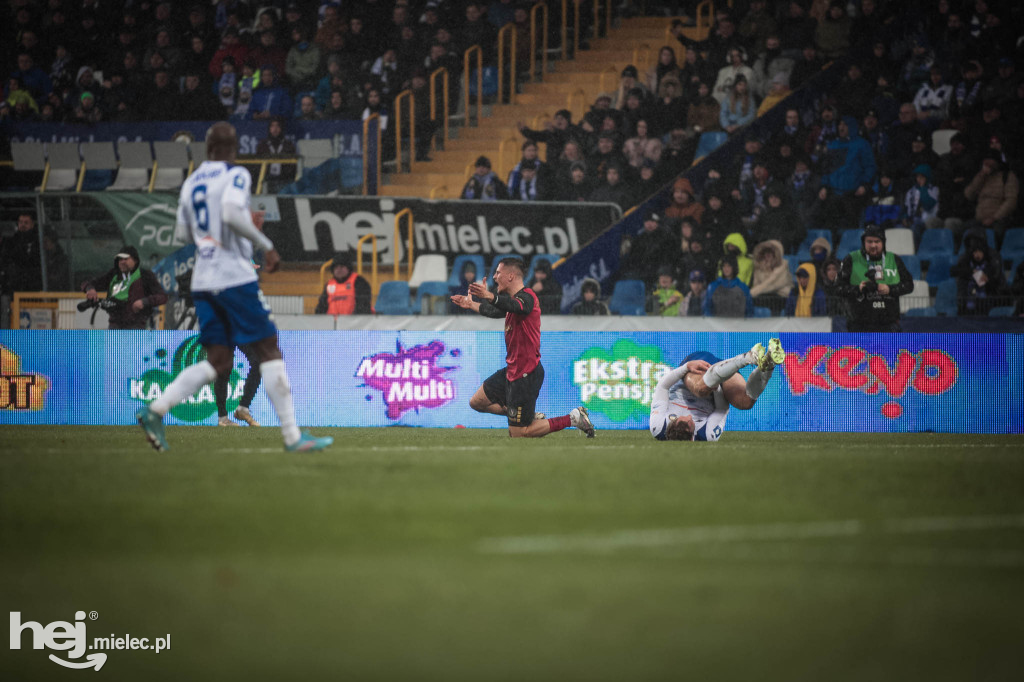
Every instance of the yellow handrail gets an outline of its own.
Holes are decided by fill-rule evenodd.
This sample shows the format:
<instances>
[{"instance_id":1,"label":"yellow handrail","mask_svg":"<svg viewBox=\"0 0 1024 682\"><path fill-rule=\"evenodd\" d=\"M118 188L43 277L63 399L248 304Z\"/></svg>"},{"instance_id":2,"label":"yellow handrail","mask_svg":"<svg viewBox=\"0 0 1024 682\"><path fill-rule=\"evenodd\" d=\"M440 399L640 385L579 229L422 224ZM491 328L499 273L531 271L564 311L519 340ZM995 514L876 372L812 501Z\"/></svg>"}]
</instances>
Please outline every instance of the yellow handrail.
<instances>
[{"instance_id":1,"label":"yellow handrail","mask_svg":"<svg viewBox=\"0 0 1024 682\"><path fill-rule=\"evenodd\" d=\"M575 119L581 118L585 112L586 100L586 92L582 89L577 89L567 95L567 104L566 108L569 109ZM579 113L573 109L573 99L578 96L579 98Z\"/></svg>"},{"instance_id":2,"label":"yellow handrail","mask_svg":"<svg viewBox=\"0 0 1024 682\"><path fill-rule=\"evenodd\" d=\"M333 258L326 261L320 266L319 273L319 279L320 287L321 291L322 291L327 281L327 271L332 270Z\"/></svg>"},{"instance_id":3,"label":"yellow handrail","mask_svg":"<svg viewBox=\"0 0 1024 682\"><path fill-rule=\"evenodd\" d=\"M414 225L412 209L407 207L401 210L395 215L393 248L394 250L394 279L399 279L400 275L399 250L400 240L400 223L402 218L407 216L408 234L407 273L406 280L411 279L413 266L414 238Z\"/></svg>"},{"instance_id":4,"label":"yellow handrail","mask_svg":"<svg viewBox=\"0 0 1024 682\"><path fill-rule=\"evenodd\" d=\"M26 292L14 292L11 307L11 329L20 329L20 313L23 306L23 301L36 301L40 303L29 307L56 309L59 316L59 300L83 300L84 296L83 292L66 292L42 291L36 292L28 291ZM155 307L158 314L158 328L163 329L166 321L165 310L166 304ZM107 291L97 291L98 298L102 299L107 297Z\"/></svg>"},{"instance_id":5,"label":"yellow handrail","mask_svg":"<svg viewBox=\"0 0 1024 682\"><path fill-rule=\"evenodd\" d=\"M443 74L442 83L443 105L443 140L446 145L449 140L449 76L446 68L440 67L431 73L429 78L430 94L430 113L431 121L436 121L437 117L436 106L436 79L439 74ZM431 139L432 144L432 148L436 149L436 136Z\"/></svg>"},{"instance_id":6,"label":"yellow handrail","mask_svg":"<svg viewBox=\"0 0 1024 682\"><path fill-rule=\"evenodd\" d=\"M466 165L464 172L464 180L468 181L475 171L475 163L470 163Z\"/></svg>"},{"instance_id":7,"label":"yellow handrail","mask_svg":"<svg viewBox=\"0 0 1024 682\"><path fill-rule=\"evenodd\" d=\"M237 158L235 163L242 165L259 165L260 169L254 194L258 195L262 193L262 187L265 180L269 165L274 163L294 165L298 164L298 158Z\"/></svg>"},{"instance_id":8,"label":"yellow handrail","mask_svg":"<svg viewBox=\"0 0 1024 682\"><path fill-rule=\"evenodd\" d=\"M518 138L510 137L502 140L499 146L498 172L500 178L507 178L515 163L515 151L519 144ZM510 143L512 147L512 160L511 164L505 164L505 152L506 148Z\"/></svg>"},{"instance_id":9,"label":"yellow handrail","mask_svg":"<svg viewBox=\"0 0 1024 682\"><path fill-rule=\"evenodd\" d=\"M378 113L373 113L363 121L363 150L362 154L363 160L363 196L368 195L368 149L367 141L369 134L369 126L370 122L376 119L377 140L376 149L376 174L377 182L379 187L381 174L381 140L380 117Z\"/></svg>"},{"instance_id":10,"label":"yellow handrail","mask_svg":"<svg viewBox=\"0 0 1024 682\"><path fill-rule=\"evenodd\" d=\"M536 20L538 12L543 15L542 24L542 30L541 75L539 80L543 80L547 70L547 60L549 20L549 13L547 5L543 2L539 2L530 9L530 82L536 78Z\"/></svg>"},{"instance_id":11,"label":"yellow handrail","mask_svg":"<svg viewBox=\"0 0 1024 682\"><path fill-rule=\"evenodd\" d=\"M415 96L412 90L406 89L399 93L394 99L394 112L396 139L396 172L402 171L402 99L408 96L409 104L408 108L409 112L409 173L413 172L415 155Z\"/></svg>"},{"instance_id":12,"label":"yellow handrail","mask_svg":"<svg viewBox=\"0 0 1024 682\"><path fill-rule=\"evenodd\" d=\"M80 165L79 172L75 192L80 194L82 186L84 182L84 176L86 168L85 160L81 160Z\"/></svg>"},{"instance_id":13,"label":"yellow handrail","mask_svg":"<svg viewBox=\"0 0 1024 682\"><path fill-rule=\"evenodd\" d=\"M531 128L535 130L539 130L542 126L544 121L551 119L551 115L545 112L538 114L532 119L531 124Z\"/></svg>"},{"instance_id":14,"label":"yellow handrail","mask_svg":"<svg viewBox=\"0 0 1024 682\"><path fill-rule=\"evenodd\" d=\"M470 119L470 61L471 55L475 54L476 58L477 81L476 96L476 115L478 125L482 114L483 66L483 53L482 48L478 45L474 45L466 49L463 60L464 68L463 80L464 84L465 118L465 125L468 126Z\"/></svg>"},{"instance_id":15,"label":"yellow handrail","mask_svg":"<svg viewBox=\"0 0 1024 682\"><path fill-rule=\"evenodd\" d=\"M602 70L599 76L599 87L601 93L610 93L617 89L615 81L619 76L619 71L615 65L609 65ZM611 87L606 87L605 82L605 77L610 74L613 80L613 83Z\"/></svg>"},{"instance_id":16,"label":"yellow handrail","mask_svg":"<svg viewBox=\"0 0 1024 682\"><path fill-rule=\"evenodd\" d=\"M377 237L372 233L367 233L360 238L357 242L356 257L357 268L356 269L357 273L362 276L363 272L362 266L363 246L365 241L370 240L372 248L371 275L371 287L374 292L377 292L378 269L378 254Z\"/></svg>"},{"instance_id":17,"label":"yellow handrail","mask_svg":"<svg viewBox=\"0 0 1024 682\"><path fill-rule=\"evenodd\" d=\"M447 185L441 184L442 185L437 185L431 188L429 195L430 200L436 199L438 194L442 192L446 193L450 190Z\"/></svg>"},{"instance_id":18,"label":"yellow handrail","mask_svg":"<svg viewBox=\"0 0 1024 682\"><path fill-rule=\"evenodd\" d=\"M515 23L508 23L498 31L498 87L497 102L501 104L503 96L504 64L506 40L506 35L511 35L509 51L510 72L509 79L510 83L508 99L508 104L514 104L516 85L516 64L517 60Z\"/></svg>"}]
</instances>

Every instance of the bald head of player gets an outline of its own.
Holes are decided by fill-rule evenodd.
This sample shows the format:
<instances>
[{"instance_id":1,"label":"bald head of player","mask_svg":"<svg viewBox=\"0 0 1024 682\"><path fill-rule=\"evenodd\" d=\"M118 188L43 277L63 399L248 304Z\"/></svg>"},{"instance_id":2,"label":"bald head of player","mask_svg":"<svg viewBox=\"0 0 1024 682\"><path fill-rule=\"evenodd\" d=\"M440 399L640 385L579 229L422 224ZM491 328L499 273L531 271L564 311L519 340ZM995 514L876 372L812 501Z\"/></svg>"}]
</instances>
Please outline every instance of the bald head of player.
<instances>
[{"instance_id":1,"label":"bald head of player","mask_svg":"<svg viewBox=\"0 0 1024 682\"><path fill-rule=\"evenodd\" d=\"M209 128L206 135L207 158L214 161L234 162L238 147L236 130L232 124L223 121L216 123Z\"/></svg>"},{"instance_id":2,"label":"bald head of player","mask_svg":"<svg viewBox=\"0 0 1024 682\"><path fill-rule=\"evenodd\" d=\"M665 431L665 436L666 440L692 441L694 434L694 422L690 416L686 415L672 420Z\"/></svg>"}]
</instances>

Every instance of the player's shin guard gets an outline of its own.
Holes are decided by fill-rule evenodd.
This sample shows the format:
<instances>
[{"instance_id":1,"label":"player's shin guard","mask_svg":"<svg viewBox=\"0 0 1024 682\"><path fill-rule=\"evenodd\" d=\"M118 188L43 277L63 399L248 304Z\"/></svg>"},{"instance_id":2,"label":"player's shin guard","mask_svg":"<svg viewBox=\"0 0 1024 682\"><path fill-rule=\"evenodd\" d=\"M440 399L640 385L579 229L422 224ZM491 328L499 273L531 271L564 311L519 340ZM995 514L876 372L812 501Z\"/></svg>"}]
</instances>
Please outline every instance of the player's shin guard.
<instances>
[{"instance_id":1,"label":"player's shin guard","mask_svg":"<svg viewBox=\"0 0 1024 682\"><path fill-rule=\"evenodd\" d=\"M265 381L265 389L279 419L285 444L292 445L300 439L300 431L297 427L289 379L286 372L283 360L278 359L264 362L260 364L259 368Z\"/></svg>"},{"instance_id":2,"label":"player's shin guard","mask_svg":"<svg viewBox=\"0 0 1024 682\"><path fill-rule=\"evenodd\" d=\"M759 368L756 368L747 379L745 393L752 399L756 401L765 388L772 375L773 370L763 371Z\"/></svg>"},{"instance_id":3,"label":"player's shin guard","mask_svg":"<svg viewBox=\"0 0 1024 682\"><path fill-rule=\"evenodd\" d=\"M165 390L161 396L149 405L151 411L161 416L165 415L174 407L186 399L205 385L217 378L217 372L207 359L183 370Z\"/></svg>"},{"instance_id":4,"label":"player's shin guard","mask_svg":"<svg viewBox=\"0 0 1024 682\"><path fill-rule=\"evenodd\" d=\"M729 359L723 360L711 366L704 375L703 378L705 385L712 389L717 389L722 383L735 374L743 367L748 366L751 362L748 352Z\"/></svg>"}]
</instances>

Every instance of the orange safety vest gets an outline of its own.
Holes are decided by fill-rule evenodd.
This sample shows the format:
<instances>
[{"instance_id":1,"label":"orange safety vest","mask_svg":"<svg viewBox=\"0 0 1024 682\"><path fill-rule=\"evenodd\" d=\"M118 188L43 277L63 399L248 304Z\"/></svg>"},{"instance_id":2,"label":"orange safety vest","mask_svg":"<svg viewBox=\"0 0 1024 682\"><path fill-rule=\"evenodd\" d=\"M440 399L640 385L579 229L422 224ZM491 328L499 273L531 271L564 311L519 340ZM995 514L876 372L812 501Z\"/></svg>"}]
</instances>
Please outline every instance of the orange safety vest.
<instances>
[{"instance_id":1,"label":"orange safety vest","mask_svg":"<svg viewBox=\"0 0 1024 682\"><path fill-rule=\"evenodd\" d=\"M354 286L358 273L352 272L348 278L343 282L339 282L333 278L326 286L326 291L328 295L328 303L327 314L334 315L350 315L354 313L355 309L355 297Z\"/></svg>"}]
</instances>

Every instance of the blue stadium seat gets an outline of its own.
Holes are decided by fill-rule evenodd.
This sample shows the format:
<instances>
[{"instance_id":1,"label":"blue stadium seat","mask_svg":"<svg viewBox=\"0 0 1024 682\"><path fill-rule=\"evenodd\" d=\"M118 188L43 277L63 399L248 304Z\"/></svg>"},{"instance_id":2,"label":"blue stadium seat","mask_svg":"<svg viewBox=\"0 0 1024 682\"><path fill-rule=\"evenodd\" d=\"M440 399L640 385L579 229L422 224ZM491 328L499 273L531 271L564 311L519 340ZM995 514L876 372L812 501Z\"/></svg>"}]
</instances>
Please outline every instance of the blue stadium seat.
<instances>
[{"instance_id":1,"label":"blue stadium seat","mask_svg":"<svg viewBox=\"0 0 1024 682\"><path fill-rule=\"evenodd\" d=\"M942 283L950 279L950 268L952 264L951 258L943 255L934 255L931 260L926 277L929 286L938 286Z\"/></svg>"},{"instance_id":2,"label":"blue stadium seat","mask_svg":"<svg viewBox=\"0 0 1024 682\"><path fill-rule=\"evenodd\" d=\"M1004 236L1001 254L1004 268L1013 270L1024 256L1024 228L1012 228L1007 230Z\"/></svg>"},{"instance_id":3,"label":"blue stadium seat","mask_svg":"<svg viewBox=\"0 0 1024 682\"><path fill-rule=\"evenodd\" d=\"M444 281L429 280L421 282L417 290L413 307L413 312L418 313L434 315L441 315L446 314L448 310L449 290L448 283ZM423 299L427 296L439 297L440 301L436 300L430 303L431 307L425 312L423 308L424 303Z\"/></svg>"},{"instance_id":4,"label":"blue stadium seat","mask_svg":"<svg viewBox=\"0 0 1024 682\"><path fill-rule=\"evenodd\" d=\"M376 314L389 315L410 315L413 311L410 305L410 291L407 281L388 281L381 284L375 306Z\"/></svg>"},{"instance_id":5,"label":"blue stadium seat","mask_svg":"<svg viewBox=\"0 0 1024 682\"><path fill-rule=\"evenodd\" d=\"M918 258L923 262L929 262L934 255L943 255L951 258L955 252L954 240L952 231L944 228L937 228L924 230L917 252Z\"/></svg>"},{"instance_id":6,"label":"blue stadium seat","mask_svg":"<svg viewBox=\"0 0 1024 682\"><path fill-rule=\"evenodd\" d=\"M753 311L753 317L757 318L761 318L772 317L772 313L770 308L762 306L754 306Z\"/></svg>"},{"instance_id":7,"label":"blue stadium seat","mask_svg":"<svg viewBox=\"0 0 1024 682\"><path fill-rule=\"evenodd\" d=\"M842 232L839 243L835 250L834 256L841 261L851 252L855 251L861 248L861 237L864 231L860 229L847 229Z\"/></svg>"},{"instance_id":8,"label":"blue stadium seat","mask_svg":"<svg viewBox=\"0 0 1024 682\"><path fill-rule=\"evenodd\" d=\"M645 316L646 293L644 283L639 280L620 280L615 285L609 304L609 309L612 314L635 316Z\"/></svg>"},{"instance_id":9,"label":"blue stadium seat","mask_svg":"<svg viewBox=\"0 0 1024 682\"><path fill-rule=\"evenodd\" d=\"M997 306L999 307L994 307L989 310L988 316L993 317L1012 317L1015 310L1015 306Z\"/></svg>"},{"instance_id":10,"label":"blue stadium seat","mask_svg":"<svg viewBox=\"0 0 1024 682\"><path fill-rule=\"evenodd\" d=\"M940 315L954 317L958 315L957 296L958 293L956 280L948 279L938 285L935 303L935 311Z\"/></svg>"},{"instance_id":11,"label":"blue stadium seat","mask_svg":"<svg viewBox=\"0 0 1024 682\"><path fill-rule=\"evenodd\" d=\"M534 270L539 262L544 261L548 262L553 266L562 257L554 254L535 254L531 259L528 266L528 270L524 279L524 282L529 283L532 279Z\"/></svg>"},{"instance_id":12,"label":"blue stadium seat","mask_svg":"<svg viewBox=\"0 0 1024 682\"><path fill-rule=\"evenodd\" d=\"M908 317L933 317L937 316L936 308L929 306L930 307L913 308L906 311L904 315Z\"/></svg>"},{"instance_id":13,"label":"blue stadium seat","mask_svg":"<svg viewBox=\"0 0 1024 682\"><path fill-rule=\"evenodd\" d=\"M828 240L831 247L832 243L832 236L830 230L816 230L812 229L807 231L807 235L797 250L797 255L802 262L811 260L810 252L810 248L814 241L822 237Z\"/></svg>"},{"instance_id":14,"label":"blue stadium seat","mask_svg":"<svg viewBox=\"0 0 1024 682\"><path fill-rule=\"evenodd\" d=\"M700 137L694 159L699 159L709 154L726 142L728 138L728 134L724 132L703 132Z\"/></svg>"},{"instance_id":15,"label":"blue stadium seat","mask_svg":"<svg viewBox=\"0 0 1024 682\"><path fill-rule=\"evenodd\" d=\"M477 279L481 279L485 273L485 262L483 256L476 254L464 254L455 257L447 284L451 288L459 285L464 265L467 261L471 261L476 265Z\"/></svg>"},{"instance_id":16,"label":"blue stadium seat","mask_svg":"<svg viewBox=\"0 0 1024 682\"><path fill-rule=\"evenodd\" d=\"M788 254L783 257L787 260L791 274L796 275L797 269L800 263L803 262L797 255Z\"/></svg>"},{"instance_id":17,"label":"blue stadium seat","mask_svg":"<svg viewBox=\"0 0 1024 682\"><path fill-rule=\"evenodd\" d=\"M905 255L900 257L912 275L914 280L918 280L922 279L921 272L921 265L919 257L915 255Z\"/></svg>"}]
</instances>

